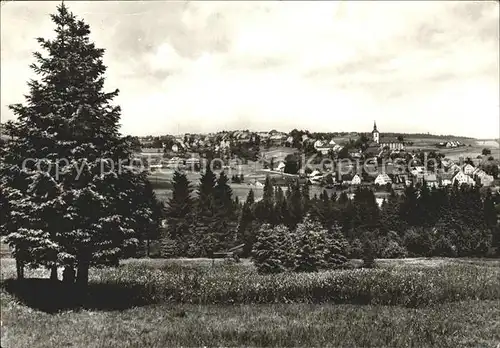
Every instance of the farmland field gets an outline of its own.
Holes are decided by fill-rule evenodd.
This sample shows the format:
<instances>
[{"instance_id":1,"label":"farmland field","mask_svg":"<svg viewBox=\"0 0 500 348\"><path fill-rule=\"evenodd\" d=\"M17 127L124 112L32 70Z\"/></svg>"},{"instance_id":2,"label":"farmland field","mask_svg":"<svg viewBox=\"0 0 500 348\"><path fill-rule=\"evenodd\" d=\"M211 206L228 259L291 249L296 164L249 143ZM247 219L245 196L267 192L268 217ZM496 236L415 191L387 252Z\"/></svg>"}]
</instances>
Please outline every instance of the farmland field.
<instances>
[{"instance_id":1,"label":"farmland field","mask_svg":"<svg viewBox=\"0 0 500 348\"><path fill-rule=\"evenodd\" d=\"M284 274L272 276L258 275L247 260L235 265L228 265L221 261L213 263L209 259L183 260L125 260L119 268L92 270L88 301L83 308L54 312L54 301L64 298L63 293L49 292L43 280L27 280L26 288L9 280L15 272L13 259L3 259L2 264L2 288L1 292L2 316L2 347L164 347L187 346L260 346L457 347L496 347L500 342L500 260L431 259L379 260L376 270L345 269L309 274ZM48 276L46 271L32 270L26 273L32 277ZM360 261L352 261L349 267L355 267Z\"/></svg>"}]
</instances>

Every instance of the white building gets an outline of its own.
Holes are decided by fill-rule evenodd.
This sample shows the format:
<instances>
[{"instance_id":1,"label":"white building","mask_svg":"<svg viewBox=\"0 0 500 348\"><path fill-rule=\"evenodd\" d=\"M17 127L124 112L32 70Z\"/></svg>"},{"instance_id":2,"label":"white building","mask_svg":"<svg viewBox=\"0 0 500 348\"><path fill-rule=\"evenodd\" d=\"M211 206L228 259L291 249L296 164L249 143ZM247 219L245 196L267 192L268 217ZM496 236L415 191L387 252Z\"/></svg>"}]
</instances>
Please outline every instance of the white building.
<instances>
[{"instance_id":1,"label":"white building","mask_svg":"<svg viewBox=\"0 0 500 348\"><path fill-rule=\"evenodd\" d=\"M285 167L285 163L284 162L280 162L277 167L277 170L281 172L284 172Z\"/></svg>"},{"instance_id":2,"label":"white building","mask_svg":"<svg viewBox=\"0 0 500 348\"><path fill-rule=\"evenodd\" d=\"M463 184L471 185L473 186L475 185L475 181L469 176L464 173L463 171L459 171L454 175L452 179L452 183L455 184L455 182L458 182L459 187L460 186Z\"/></svg>"},{"instance_id":3,"label":"white building","mask_svg":"<svg viewBox=\"0 0 500 348\"><path fill-rule=\"evenodd\" d=\"M478 178L483 186L490 186L492 185L494 181L494 177L492 175L488 175L485 171L479 168L476 168L473 173L472 176L474 178Z\"/></svg>"},{"instance_id":4,"label":"white building","mask_svg":"<svg viewBox=\"0 0 500 348\"><path fill-rule=\"evenodd\" d=\"M357 174L355 174L351 180L351 184L354 185L360 185L361 183L361 177Z\"/></svg>"},{"instance_id":5,"label":"white building","mask_svg":"<svg viewBox=\"0 0 500 348\"><path fill-rule=\"evenodd\" d=\"M463 173L467 175L472 175L474 173L475 167L470 164L465 164L462 169Z\"/></svg>"},{"instance_id":6,"label":"white building","mask_svg":"<svg viewBox=\"0 0 500 348\"><path fill-rule=\"evenodd\" d=\"M392 184L392 181L388 175L389 174L383 173L381 173L376 177L375 182L376 185L382 185Z\"/></svg>"}]
</instances>

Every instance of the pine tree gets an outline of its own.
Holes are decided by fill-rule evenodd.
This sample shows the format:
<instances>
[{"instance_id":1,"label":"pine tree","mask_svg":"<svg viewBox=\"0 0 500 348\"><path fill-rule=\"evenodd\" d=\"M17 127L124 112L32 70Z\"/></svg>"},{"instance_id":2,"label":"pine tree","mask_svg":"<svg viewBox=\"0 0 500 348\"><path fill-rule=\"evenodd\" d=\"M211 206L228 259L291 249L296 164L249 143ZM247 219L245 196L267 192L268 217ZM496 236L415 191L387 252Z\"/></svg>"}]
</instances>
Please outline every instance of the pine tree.
<instances>
[{"instance_id":1,"label":"pine tree","mask_svg":"<svg viewBox=\"0 0 500 348\"><path fill-rule=\"evenodd\" d=\"M252 260L259 273L278 273L285 270L282 260L283 258L282 249L280 245L281 242L279 236L273 228L268 224L263 224L259 230L252 252Z\"/></svg>"},{"instance_id":2,"label":"pine tree","mask_svg":"<svg viewBox=\"0 0 500 348\"><path fill-rule=\"evenodd\" d=\"M310 189L308 184L307 183L303 185L302 186L301 192L302 196L302 201L303 213L304 215L308 213L309 212L310 204Z\"/></svg>"},{"instance_id":3,"label":"pine tree","mask_svg":"<svg viewBox=\"0 0 500 348\"><path fill-rule=\"evenodd\" d=\"M179 249L176 254L178 256L184 255L192 238L190 235L190 226L193 222L194 217L192 193L192 189L185 173L175 171L173 176L172 183L173 188L172 197L169 199L166 211L166 217L168 218L169 228L169 233L168 238L173 239Z\"/></svg>"},{"instance_id":4,"label":"pine tree","mask_svg":"<svg viewBox=\"0 0 500 348\"><path fill-rule=\"evenodd\" d=\"M405 228L401 220L399 211L400 209L400 201L393 190L382 206L380 215L381 227L382 231L385 232L394 231L402 234Z\"/></svg>"},{"instance_id":5,"label":"pine tree","mask_svg":"<svg viewBox=\"0 0 500 348\"><path fill-rule=\"evenodd\" d=\"M2 166L2 186L8 198L14 222L10 222L8 241L14 248L16 257L24 263L49 267L53 274L56 266L78 267L77 281L81 286L87 286L89 266L115 263L126 251L137 247L140 235L155 222L153 216L155 201L143 202L139 196L146 192L146 173L138 173L121 164L130 159L132 153L130 141L119 134L120 107L110 105L118 90L107 94L103 91L105 67L102 61L104 50L96 48L89 40L89 26L69 12L65 5L61 5L52 19L56 26L56 39L36 39L49 54L33 53L37 63L30 66L41 79L28 82L30 90L25 104L10 105L10 109L18 116L8 129L16 139L9 142ZM148 224L138 227L139 220ZM29 161L22 171L24 159ZM136 209L135 203L141 204L141 209Z\"/></svg>"},{"instance_id":6,"label":"pine tree","mask_svg":"<svg viewBox=\"0 0 500 348\"><path fill-rule=\"evenodd\" d=\"M214 201L216 209L223 216L228 219L230 219L233 217L234 209L234 204L232 194L232 190L229 185L229 181L227 177L223 171L220 174L218 179L214 188Z\"/></svg>"},{"instance_id":7,"label":"pine tree","mask_svg":"<svg viewBox=\"0 0 500 348\"><path fill-rule=\"evenodd\" d=\"M215 214L215 218L212 231L214 233L214 237L218 240L218 248L222 248L226 249L232 246L237 238L237 228L235 212L235 208L232 195L232 190L228 183L228 179L224 172L221 172L217 181L214 191Z\"/></svg>"},{"instance_id":8,"label":"pine tree","mask_svg":"<svg viewBox=\"0 0 500 348\"><path fill-rule=\"evenodd\" d=\"M330 201L331 199L332 203L337 203L338 198L339 198L336 192L333 192L331 196L330 197Z\"/></svg>"},{"instance_id":9,"label":"pine tree","mask_svg":"<svg viewBox=\"0 0 500 348\"><path fill-rule=\"evenodd\" d=\"M273 201L274 193L274 189L273 184L269 175L267 175L265 181L263 191L263 196L262 201L266 203L268 205L272 205Z\"/></svg>"},{"instance_id":10,"label":"pine tree","mask_svg":"<svg viewBox=\"0 0 500 348\"><path fill-rule=\"evenodd\" d=\"M318 270L326 265L326 257L328 250L326 246L327 242L327 231L319 223L311 221L308 217L303 222L298 224L294 235L295 239L294 247L295 251L295 270L299 272L313 272Z\"/></svg>"},{"instance_id":11,"label":"pine tree","mask_svg":"<svg viewBox=\"0 0 500 348\"><path fill-rule=\"evenodd\" d=\"M484 216L486 224L489 228L494 228L497 224L497 214L496 212L494 200L491 191L491 189L488 189L484 200L483 206Z\"/></svg>"},{"instance_id":12,"label":"pine tree","mask_svg":"<svg viewBox=\"0 0 500 348\"><path fill-rule=\"evenodd\" d=\"M252 249L255 242L256 235L256 231L253 224L254 220L253 206L254 202L254 195L253 190L250 190L248 194L245 202L242 208L238 224L238 238L239 242L244 244L243 251L243 257L248 257L250 254Z\"/></svg>"},{"instance_id":13,"label":"pine tree","mask_svg":"<svg viewBox=\"0 0 500 348\"><path fill-rule=\"evenodd\" d=\"M342 206L347 204L350 200L346 192L344 191L342 191L338 199L337 203Z\"/></svg>"},{"instance_id":14,"label":"pine tree","mask_svg":"<svg viewBox=\"0 0 500 348\"><path fill-rule=\"evenodd\" d=\"M412 185L406 187L403 197L403 200L400 207L400 214L401 220L410 226L417 226L419 219L417 213L417 209L418 199L417 192L414 186Z\"/></svg>"},{"instance_id":15,"label":"pine tree","mask_svg":"<svg viewBox=\"0 0 500 348\"><path fill-rule=\"evenodd\" d=\"M363 243L363 256L362 254L363 265L361 265L365 268L373 268L375 265L375 258L376 252L374 244L370 239L370 237L371 236L365 235Z\"/></svg>"},{"instance_id":16,"label":"pine tree","mask_svg":"<svg viewBox=\"0 0 500 348\"><path fill-rule=\"evenodd\" d=\"M173 238L171 236L169 232L169 228L167 227L161 237L160 250L160 254L162 258L173 258L179 256L179 249L177 241Z\"/></svg>"},{"instance_id":17,"label":"pine tree","mask_svg":"<svg viewBox=\"0 0 500 348\"><path fill-rule=\"evenodd\" d=\"M290 187L291 192L287 200L288 219L284 222L290 229L294 229L297 225L297 224L301 222L304 216L304 209L302 195L298 181L297 181Z\"/></svg>"},{"instance_id":18,"label":"pine tree","mask_svg":"<svg viewBox=\"0 0 500 348\"><path fill-rule=\"evenodd\" d=\"M273 223L273 218L274 196L274 187L273 182L269 176L266 176L266 178L263 190L263 195L262 199L259 203L257 212L259 220L269 223Z\"/></svg>"},{"instance_id":19,"label":"pine tree","mask_svg":"<svg viewBox=\"0 0 500 348\"><path fill-rule=\"evenodd\" d=\"M214 215L215 207L215 192L216 178L215 174L211 171L210 166L207 166L205 173L201 176L198 191L198 199L197 204L198 214L204 216L211 217Z\"/></svg>"}]
</instances>

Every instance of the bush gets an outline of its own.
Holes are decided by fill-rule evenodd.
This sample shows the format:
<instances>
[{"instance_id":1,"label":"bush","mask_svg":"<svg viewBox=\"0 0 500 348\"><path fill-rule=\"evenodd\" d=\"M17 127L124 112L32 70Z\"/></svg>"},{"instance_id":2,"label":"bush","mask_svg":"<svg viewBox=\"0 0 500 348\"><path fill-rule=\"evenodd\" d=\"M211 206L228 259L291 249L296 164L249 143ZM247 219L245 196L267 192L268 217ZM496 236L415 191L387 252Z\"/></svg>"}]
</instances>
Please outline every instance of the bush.
<instances>
[{"instance_id":1,"label":"bush","mask_svg":"<svg viewBox=\"0 0 500 348\"><path fill-rule=\"evenodd\" d=\"M166 258L173 258L178 256L179 254L178 246L176 240L172 239L168 234L163 237L161 241L160 252L161 257Z\"/></svg>"},{"instance_id":2,"label":"bush","mask_svg":"<svg viewBox=\"0 0 500 348\"><path fill-rule=\"evenodd\" d=\"M405 258L407 255L407 251L405 247L400 245L397 241L393 240L389 240L381 252L381 257L384 258L390 259L397 258Z\"/></svg>"},{"instance_id":3,"label":"bush","mask_svg":"<svg viewBox=\"0 0 500 348\"><path fill-rule=\"evenodd\" d=\"M487 148L484 148L482 151L482 155L486 156L491 154L491 150Z\"/></svg>"},{"instance_id":4,"label":"bush","mask_svg":"<svg viewBox=\"0 0 500 348\"><path fill-rule=\"evenodd\" d=\"M355 259L359 259L363 257L363 243L357 238L350 243L349 248L349 254L348 252L349 258Z\"/></svg>"},{"instance_id":5,"label":"bush","mask_svg":"<svg viewBox=\"0 0 500 348\"><path fill-rule=\"evenodd\" d=\"M427 229L423 228L412 228L407 230L403 238L403 244L410 255L415 257L422 256L430 256L432 249L433 244L432 239L431 231Z\"/></svg>"},{"instance_id":6,"label":"bush","mask_svg":"<svg viewBox=\"0 0 500 348\"><path fill-rule=\"evenodd\" d=\"M434 244L433 250L432 253L433 256L452 257L456 257L457 256L457 252L456 247L452 242L450 239L443 235L440 235Z\"/></svg>"}]
</instances>

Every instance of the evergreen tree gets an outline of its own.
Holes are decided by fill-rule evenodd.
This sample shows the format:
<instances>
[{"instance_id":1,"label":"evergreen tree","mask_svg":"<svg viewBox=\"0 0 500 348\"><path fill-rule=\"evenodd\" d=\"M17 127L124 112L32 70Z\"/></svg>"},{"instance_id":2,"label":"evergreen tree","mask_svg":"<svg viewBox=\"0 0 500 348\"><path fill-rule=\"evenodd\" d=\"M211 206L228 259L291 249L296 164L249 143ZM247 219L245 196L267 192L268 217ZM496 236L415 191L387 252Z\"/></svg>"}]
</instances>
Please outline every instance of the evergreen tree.
<instances>
[{"instance_id":1,"label":"evergreen tree","mask_svg":"<svg viewBox=\"0 0 500 348\"><path fill-rule=\"evenodd\" d=\"M216 176L208 165L205 173L201 175L198 191L198 202L197 206L198 214L207 217L213 217L215 210L215 194Z\"/></svg>"},{"instance_id":2,"label":"evergreen tree","mask_svg":"<svg viewBox=\"0 0 500 348\"><path fill-rule=\"evenodd\" d=\"M363 244L363 256L362 254L363 265L361 265L365 268L373 268L375 265L375 259L376 251L374 245L374 243L370 240L370 236L365 234Z\"/></svg>"},{"instance_id":3,"label":"evergreen tree","mask_svg":"<svg viewBox=\"0 0 500 348\"><path fill-rule=\"evenodd\" d=\"M399 212L400 206L400 202L393 190L382 206L380 219L381 223L381 228L384 232L395 231L402 235L404 229L404 225L401 220Z\"/></svg>"},{"instance_id":4,"label":"evergreen tree","mask_svg":"<svg viewBox=\"0 0 500 348\"><path fill-rule=\"evenodd\" d=\"M278 233L268 224L263 224L258 233L257 238L252 251L252 260L259 273L278 273L284 271L285 268L282 262L283 256L280 239Z\"/></svg>"},{"instance_id":5,"label":"evergreen tree","mask_svg":"<svg viewBox=\"0 0 500 348\"><path fill-rule=\"evenodd\" d=\"M8 128L15 139L9 141L3 160L1 185L9 200L10 216L16 217L10 223L8 241L15 251L15 255L21 262L51 267L53 276L57 266L77 267L77 283L87 286L89 266L115 263L126 251L138 246L140 236L155 223L153 216L155 201L141 202L146 189L146 174L136 172L121 164L132 158L131 142L119 134L120 107L110 105L118 90L107 94L103 91L105 67L102 61L104 50L96 48L89 40L89 26L69 12L65 5L60 5L52 19L56 26L56 36L53 40L36 39L49 54L33 53L37 63L30 66L41 79L28 82L30 91L26 98L26 104L16 104L9 107L18 117ZM138 226L137 221L148 221L146 225ZM140 210L133 204L141 204ZM22 162L29 158L31 163Z\"/></svg>"},{"instance_id":6,"label":"evergreen tree","mask_svg":"<svg viewBox=\"0 0 500 348\"><path fill-rule=\"evenodd\" d=\"M285 223L290 229L294 229L302 220L304 215L304 210L303 199L302 194L300 189L300 185L297 180L290 188L291 192L287 201L287 205L288 217Z\"/></svg>"},{"instance_id":7,"label":"evergreen tree","mask_svg":"<svg viewBox=\"0 0 500 348\"><path fill-rule=\"evenodd\" d=\"M309 212L310 204L310 189L308 184L306 183L302 185L301 193L302 195L302 199L303 215L307 214Z\"/></svg>"},{"instance_id":8,"label":"evergreen tree","mask_svg":"<svg viewBox=\"0 0 500 348\"><path fill-rule=\"evenodd\" d=\"M274 187L270 176L266 176L266 178L263 190L263 197L261 201L257 204L256 211L256 215L259 220L266 223L273 223L274 193Z\"/></svg>"},{"instance_id":9,"label":"evergreen tree","mask_svg":"<svg viewBox=\"0 0 500 348\"><path fill-rule=\"evenodd\" d=\"M338 198L339 198L336 192L333 192L331 196L330 197L330 201L331 199L332 203L337 203Z\"/></svg>"},{"instance_id":10,"label":"evergreen tree","mask_svg":"<svg viewBox=\"0 0 500 348\"><path fill-rule=\"evenodd\" d=\"M274 189L272 181L269 175L266 176L264 187L263 190L263 199L261 200L267 204L272 205L273 201L274 193Z\"/></svg>"},{"instance_id":11,"label":"evergreen tree","mask_svg":"<svg viewBox=\"0 0 500 348\"><path fill-rule=\"evenodd\" d=\"M415 188L412 183L412 185L406 187L404 193L402 202L400 206L400 219L410 226L418 226L419 217L417 215L417 209L418 199L417 192Z\"/></svg>"},{"instance_id":12,"label":"evergreen tree","mask_svg":"<svg viewBox=\"0 0 500 348\"><path fill-rule=\"evenodd\" d=\"M353 203L354 212L352 224L355 228L374 229L379 226L380 211L375 199L373 191L367 188L357 188L354 196Z\"/></svg>"},{"instance_id":13,"label":"evergreen tree","mask_svg":"<svg viewBox=\"0 0 500 348\"><path fill-rule=\"evenodd\" d=\"M318 270L326 265L326 256L328 251L326 247L327 239L327 231L318 223L313 222L308 217L303 222L298 224L295 233L295 270L301 272L313 272Z\"/></svg>"},{"instance_id":14,"label":"evergreen tree","mask_svg":"<svg viewBox=\"0 0 500 348\"><path fill-rule=\"evenodd\" d=\"M337 224L333 224L326 238L326 246L325 261L328 266L335 266L343 264L347 261L346 255L348 255L349 249L349 244L347 240L343 234L341 227Z\"/></svg>"},{"instance_id":15,"label":"evergreen tree","mask_svg":"<svg viewBox=\"0 0 500 348\"><path fill-rule=\"evenodd\" d=\"M172 258L180 256L179 249L177 241L173 238L171 236L169 232L169 228L167 227L161 237L160 250L160 254L162 258Z\"/></svg>"},{"instance_id":16,"label":"evergreen tree","mask_svg":"<svg viewBox=\"0 0 500 348\"><path fill-rule=\"evenodd\" d=\"M228 179L224 172L221 172L214 189L215 218L212 230L214 237L218 242L218 248L224 249L230 247L237 240L237 226L235 223L236 218L234 214L235 212L235 208L232 195L232 190L228 183Z\"/></svg>"},{"instance_id":17,"label":"evergreen tree","mask_svg":"<svg viewBox=\"0 0 500 348\"><path fill-rule=\"evenodd\" d=\"M173 176L172 183L173 188L172 197L169 199L166 214L169 224L169 233L168 238L173 239L179 249L176 254L179 256L184 255L187 250L191 238L190 233L190 226L193 222L194 214L193 208L192 189L185 173L175 171Z\"/></svg>"},{"instance_id":18,"label":"evergreen tree","mask_svg":"<svg viewBox=\"0 0 500 348\"><path fill-rule=\"evenodd\" d=\"M225 173L223 170L220 174L218 179L214 188L214 200L216 209L219 214L220 215L227 219L233 218L234 209L235 209L233 198L232 196L233 194L232 190L229 184L229 181Z\"/></svg>"},{"instance_id":19,"label":"evergreen tree","mask_svg":"<svg viewBox=\"0 0 500 348\"><path fill-rule=\"evenodd\" d=\"M350 200L346 192L344 191L342 191L338 199L338 204L342 206L347 204Z\"/></svg>"},{"instance_id":20,"label":"evergreen tree","mask_svg":"<svg viewBox=\"0 0 500 348\"><path fill-rule=\"evenodd\" d=\"M239 220L238 227L238 238L240 242L244 244L243 251L243 257L248 257L250 254L252 249L255 242L256 234L256 230L254 224L254 212L253 214L254 195L253 190L250 190L248 194L245 202L242 208L241 213Z\"/></svg>"},{"instance_id":21,"label":"evergreen tree","mask_svg":"<svg viewBox=\"0 0 500 348\"><path fill-rule=\"evenodd\" d=\"M497 215L495 207L495 204L492 196L491 189L488 189L484 200L483 207L485 221L487 226L491 229L497 226Z\"/></svg>"}]
</instances>

